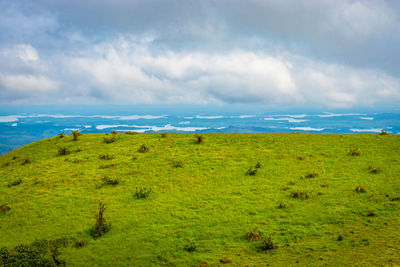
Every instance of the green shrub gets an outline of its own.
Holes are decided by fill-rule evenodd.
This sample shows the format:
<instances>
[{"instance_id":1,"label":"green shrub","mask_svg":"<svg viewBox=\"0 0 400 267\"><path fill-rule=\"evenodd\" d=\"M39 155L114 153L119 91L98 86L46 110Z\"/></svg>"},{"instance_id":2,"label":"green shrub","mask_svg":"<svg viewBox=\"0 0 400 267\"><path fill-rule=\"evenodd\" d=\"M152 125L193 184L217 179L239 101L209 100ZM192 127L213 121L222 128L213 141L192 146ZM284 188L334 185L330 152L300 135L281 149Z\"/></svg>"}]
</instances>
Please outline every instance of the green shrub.
<instances>
[{"instance_id":1,"label":"green shrub","mask_svg":"<svg viewBox=\"0 0 400 267\"><path fill-rule=\"evenodd\" d=\"M86 240L80 239L78 240L74 240L73 244L75 248L81 248L85 246L86 244Z\"/></svg>"},{"instance_id":2,"label":"green shrub","mask_svg":"<svg viewBox=\"0 0 400 267\"><path fill-rule=\"evenodd\" d=\"M66 155L70 154L70 151L65 147L59 147L58 150L58 154L61 155Z\"/></svg>"},{"instance_id":3,"label":"green shrub","mask_svg":"<svg viewBox=\"0 0 400 267\"><path fill-rule=\"evenodd\" d=\"M115 166L115 163L109 163L111 164L106 164L99 167L101 169L103 169L110 168Z\"/></svg>"},{"instance_id":4,"label":"green shrub","mask_svg":"<svg viewBox=\"0 0 400 267\"><path fill-rule=\"evenodd\" d=\"M200 144L204 142L205 138L203 136L199 135L195 135L195 142L196 144Z\"/></svg>"},{"instance_id":5,"label":"green shrub","mask_svg":"<svg viewBox=\"0 0 400 267\"><path fill-rule=\"evenodd\" d=\"M297 192L292 192L291 196L294 198L299 199L305 200L310 198L309 194L307 192L299 191L295 191Z\"/></svg>"},{"instance_id":6,"label":"green shrub","mask_svg":"<svg viewBox=\"0 0 400 267\"><path fill-rule=\"evenodd\" d=\"M382 130L379 134L378 132L378 135L386 135L390 134L386 131Z\"/></svg>"},{"instance_id":7,"label":"green shrub","mask_svg":"<svg viewBox=\"0 0 400 267\"><path fill-rule=\"evenodd\" d=\"M31 163L32 162L28 156L27 158L25 158L21 164L21 165L25 165Z\"/></svg>"},{"instance_id":8,"label":"green shrub","mask_svg":"<svg viewBox=\"0 0 400 267\"><path fill-rule=\"evenodd\" d=\"M95 225L91 228L89 232L91 236L95 239L96 239L102 236L109 231L110 231L111 227L111 224L106 222L106 220L104 216L104 213L106 209L105 206L105 204L100 202L99 204L99 208L98 212L95 216L96 220Z\"/></svg>"},{"instance_id":9,"label":"green shrub","mask_svg":"<svg viewBox=\"0 0 400 267\"><path fill-rule=\"evenodd\" d=\"M381 168L377 167L375 167L369 166L368 169L370 173L377 174L382 172Z\"/></svg>"},{"instance_id":10,"label":"green shrub","mask_svg":"<svg viewBox=\"0 0 400 267\"><path fill-rule=\"evenodd\" d=\"M22 178L18 178L18 179L13 180L8 183L7 187L10 187L8 188L15 186L16 186L22 183L23 179L22 181Z\"/></svg>"},{"instance_id":11,"label":"green shrub","mask_svg":"<svg viewBox=\"0 0 400 267\"><path fill-rule=\"evenodd\" d=\"M112 185L114 186L119 184L119 181L117 179L113 179L106 176L103 179L103 185Z\"/></svg>"},{"instance_id":12,"label":"green shrub","mask_svg":"<svg viewBox=\"0 0 400 267\"><path fill-rule=\"evenodd\" d=\"M72 132L73 139L74 141L78 141L79 140L79 136L82 134L77 130L76 130Z\"/></svg>"},{"instance_id":13,"label":"green shrub","mask_svg":"<svg viewBox=\"0 0 400 267\"><path fill-rule=\"evenodd\" d=\"M354 156L361 156L362 153L360 149L356 148L352 148L349 152L349 155Z\"/></svg>"},{"instance_id":14,"label":"green shrub","mask_svg":"<svg viewBox=\"0 0 400 267\"><path fill-rule=\"evenodd\" d=\"M161 138L166 138L167 137L167 133L162 133L160 134Z\"/></svg>"},{"instance_id":15,"label":"green shrub","mask_svg":"<svg viewBox=\"0 0 400 267\"><path fill-rule=\"evenodd\" d=\"M112 143L116 141L116 139L115 135L111 135L113 136L106 136L103 138L103 142L106 143Z\"/></svg>"},{"instance_id":16,"label":"green shrub","mask_svg":"<svg viewBox=\"0 0 400 267\"><path fill-rule=\"evenodd\" d=\"M357 193L365 193L366 191L365 187L359 185L359 186L356 187L355 190Z\"/></svg>"},{"instance_id":17,"label":"green shrub","mask_svg":"<svg viewBox=\"0 0 400 267\"><path fill-rule=\"evenodd\" d=\"M183 168L184 164L185 163L181 160L177 160L179 161L174 161L173 164L174 167L179 168Z\"/></svg>"},{"instance_id":18,"label":"green shrub","mask_svg":"<svg viewBox=\"0 0 400 267\"><path fill-rule=\"evenodd\" d=\"M117 135L118 133L116 130L112 130L111 133L113 135Z\"/></svg>"},{"instance_id":19,"label":"green shrub","mask_svg":"<svg viewBox=\"0 0 400 267\"><path fill-rule=\"evenodd\" d=\"M396 197L392 197L391 200L392 201L400 201L400 196L394 196Z\"/></svg>"},{"instance_id":20,"label":"green shrub","mask_svg":"<svg viewBox=\"0 0 400 267\"><path fill-rule=\"evenodd\" d=\"M114 157L107 154L102 154L104 155L99 155L99 159L106 160L112 160L113 158Z\"/></svg>"},{"instance_id":21,"label":"green shrub","mask_svg":"<svg viewBox=\"0 0 400 267\"><path fill-rule=\"evenodd\" d=\"M250 167L246 173L248 175L253 176L257 173L257 169L255 169L251 167L251 169Z\"/></svg>"},{"instance_id":22,"label":"green shrub","mask_svg":"<svg viewBox=\"0 0 400 267\"><path fill-rule=\"evenodd\" d=\"M65 135L64 131L58 134L59 139L60 138L63 138Z\"/></svg>"},{"instance_id":23,"label":"green shrub","mask_svg":"<svg viewBox=\"0 0 400 267\"><path fill-rule=\"evenodd\" d=\"M191 252L195 251L197 247L195 243L192 241L188 240L185 245L184 248L186 251Z\"/></svg>"},{"instance_id":24,"label":"green shrub","mask_svg":"<svg viewBox=\"0 0 400 267\"><path fill-rule=\"evenodd\" d=\"M136 190L134 194L134 195L137 199L141 199L146 198L151 194L152 190L151 189L141 188L137 188L136 186Z\"/></svg>"},{"instance_id":25,"label":"green shrub","mask_svg":"<svg viewBox=\"0 0 400 267\"><path fill-rule=\"evenodd\" d=\"M255 166L256 169L259 169L261 166L260 162L257 162Z\"/></svg>"},{"instance_id":26,"label":"green shrub","mask_svg":"<svg viewBox=\"0 0 400 267\"><path fill-rule=\"evenodd\" d=\"M267 236L269 237L264 237L261 241L260 245L260 249L264 251L266 250L270 250L275 248L275 246L272 239L271 235Z\"/></svg>"},{"instance_id":27,"label":"green shrub","mask_svg":"<svg viewBox=\"0 0 400 267\"><path fill-rule=\"evenodd\" d=\"M132 131L131 131L126 131L125 134L130 135L134 135L139 133Z\"/></svg>"},{"instance_id":28,"label":"green shrub","mask_svg":"<svg viewBox=\"0 0 400 267\"><path fill-rule=\"evenodd\" d=\"M343 239L344 239L342 235L339 235L337 239L337 241L343 241Z\"/></svg>"},{"instance_id":29,"label":"green shrub","mask_svg":"<svg viewBox=\"0 0 400 267\"><path fill-rule=\"evenodd\" d=\"M149 152L149 148L147 147L143 144L139 147L138 152L143 153Z\"/></svg>"},{"instance_id":30,"label":"green shrub","mask_svg":"<svg viewBox=\"0 0 400 267\"><path fill-rule=\"evenodd\" d=\"M312 172L304 176L306 178L314 178L318 176L318 173L314 172Z\"/></svg>"}]
</instances>

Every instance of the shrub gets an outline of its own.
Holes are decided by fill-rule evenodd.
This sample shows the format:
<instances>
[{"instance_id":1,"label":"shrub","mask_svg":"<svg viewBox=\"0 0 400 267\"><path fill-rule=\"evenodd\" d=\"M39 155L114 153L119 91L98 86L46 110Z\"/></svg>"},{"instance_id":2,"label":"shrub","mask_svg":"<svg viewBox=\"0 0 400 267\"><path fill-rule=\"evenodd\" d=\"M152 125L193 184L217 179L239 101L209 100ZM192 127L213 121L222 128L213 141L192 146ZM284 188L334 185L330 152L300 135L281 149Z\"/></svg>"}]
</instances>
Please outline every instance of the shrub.
<instances>
[{"instance_id":1,"label":"shrub","mask_svg":"<svg viewBox=\"0 0 400 267\"><path fill-rule=\"evenodd\" d=\"M149 152L149 148L147 147L143 144L139 147L138 152L144 153Z\"/></svg>"},{"instance_id":2,"label":"shrub","mask_svg":"<svg viewBox=\"0 0 400 267\"><path fill-rule=\"evenodd\" d=\"M287 208L286 207L286 205L285 204L281 202L281 204L280 202L278 208L281 209Z\"/></svg>"},{"instance_id":3,"label":"shrub","mask_svg":"<svg viewBox=\"0 0 400 267\"><path fill-rule=\"evenodd\" d=\"M23 165L31 163L31 161L29 157L28 157L24 159L21 165Z\"/></svg>"},{"instance_id":4,"label":"shrub","mask_svg":"<svg viewBox=\"0 0 400 267\"><path fill-rule=\"evenodd\" d=\"M337 241L343 241L343 239L344 239L342 235L339 235L337 239Z\"/></svg>"},{"instance_id":5,"label":"shrub","mask_svg":"<svg viewBox=\"0 0 400 267\"><path fill-rule=\"evenodd\" d=\"M361 156L361 154L362 154L360 149L356 148L352 148L349 152L349 155L354 156Z\"/></svg>"},{"instance_id":6,"label":"shrub","mask_svg":"<svg viewBox=\"0 0 400 267\"><path fill-rule=\"evenodd\" d=\"M111 135L113 136L106 136L103 138L103 142L106 143L112 143L116 141L115 135Z\"/></svg>"},{"instance_id":7,"label":"shrub","mask_svg":"<svg viewBox=\"0 0 400 267\"><path fill-rule=\"evenodd\" d=\"M394 196L396 197L392 197L391 200L392 201L400 201L400 196Z\"/></svg>"},{"instance_id":8,"label":"shrub","mask_svg":"<svg viewBox=\"0 0 400 267\"><path fill-rule=\"evenodd\" d=\"M303 156L297 156L297 159L300 160L305 160L305 157Z\"/></svg>"},{"instance_id":9,"label":"shrub","mask_svg":"<svg viewBox=\"0 0 400 267\"><path fill-rule=\"evenodd\" d=\"M106 222L104 215L105 209L106 211L105 204L101 202L99 204L99 209L97 214L95 215L96 221L95 225L90 229L90 233L93 238L96 239L102 236L106 233L111 229L111 224Z\"/></svg>"},{"instance_id":10,"label":"shrub","mask_svg":"<svg viewBox=\"0 0 400 267\"><path fill-rule=\"evenodd\" d=\"M15 186L16 186L22 183L23 179L22 181L22 178L17 178L19 179L16 179L12 181L9 182L7 186L9 188Z\"/></svg>"},{"instance_id":11,"label":"shrub","mask_svg":"<svg viewBox=\"0 0 400 267\"><path fill-rule=\"evenodd\" d=\"M136 186L136 190L134 194L134 195L137 199L141 199L146 198L149 196L152 191L151 189L141 188L137 188Z\"/></svg>"},{"instance_id":12,"label":"shrub","mask_svg":"<svg viewBox=\"0 0 400 267\"><path fill-rule=\"evenodd\" d=\"M63 138L65 135L64 131L58 134L59 139L60 138Z\"/></svg>"},{"instance_id":13,"label":"shrub","mask_svg":"<svg viewBox=\"0 0 400 267\"><path fill-rule=\"evenodd\" d=\"M195 251L197 247L196 244L192 241L188 240L184 247L185 250L189 252L191 252Z\"/></svg>"},{"instance_id":14,"label":"shrub","mask_svg":"<svg viewBox=\"0 0 400 267\"><path fill-rule=\"evenodd\" d=\"M66 155L70 154L70 150L69 152L68 149L65 147L59 147L58 150L58 154L61 155Z\"/></svg>"},{"instance_id":15,"label":"shrub","mask_svg":"<svg viewBox=\"0 0 400 267\"><path fill-rule=\"evenodd\" d=\"M114 157L107 154L102 154L104 155L99 155L99 159L106 160L112 160L113 158Z\"/></svg>"},{"instance_id":16,"label":"shrub","mask_svg":"<svg viewBox=\"0 0 400 267\"><path fill-rule=\"evenodd\" d=\"M118 133L116 130L112 130L111 133L113 135L117 135Z\"/></svg>"},{"instance_id":17,"label":"shrub","mask_svg":"<svg viewBox=\"0 0 400 267\"><path fill-rule=\"evenodd\" d=\"M103 165L98 168L103 169L114 167L115 165L116 164L113 163L109 164Z\"/></svg>"},{"instance_id":18,"label":"shrub","mask_svg":"<svg viewBox=\"0 0 400 267\"><path fill-rule=\"evenodd\" d=\"M251 169L250 167L246 173L248 175L253 176L257 173L257 169L255 169L251 167Z\"/></svg>"},{"instance_id":19,"label":"shrub","mask_svg":"<svg viewBox=\"0 0 400 267\"><path fill-rule=\"evenodd\" d=\"M161 133L160 136L161 134L161 138L166 138L167 137L167 133Z\"/></svg>"},{"instance_id":20,"label":"shrub","mask_svg":"<svg viewBox=\"0 0 400 267\"><path fill-rule=\"evenodd\" d=\"M386 131L382 130L379 134L378 132L378 135L386 135L390 134Z\"/></svg>"},{"instance_id":21,"label":"shrub","mask_svg":"<svg viewBox=\"0 0 400 267\"><path fill-rule=\"evenodd\" d=\"M79 136L82 134L77 130L76 130L72 132L73 139L74 141L78 141L79 140Z\"/></svg>"},{"instance_id":22,"label":"shrub","mask_svg":"<svg viewBox=\"0 0 400 267\"><path fill-rule=\"evenodd\" d=\"M177 160L179 161L174 161L173 164L174 167L179 168L183 168L184 162L181 160Z\"/></svg>"},{"instance_id":23,"label":"shrub","mask_svg":"<svg viewBox=\"0 0 400 267\"><path fill-rule=\"evenodd\" d=\"M359 186L356 187L355 190L357 193L365 193L366 191L365 187L359 185Z\"/></svg>"},{"instance_id":24,"label":"shrub","mask_svg":"<svg viewBox=\"0 0 400 267\"><path fill-rule=\"evenodd\" d=\"M204 142L205 138L203 136L199 135L195 135L195 142L196 144L200 144Z\"/></svg>"},{"instance_id":25,"label":"shrub","mask_svg":"<svg viewBox=\"0 0 400 267\"><path fill-rule=\"evenodd\" d=\"M7 162L3 164L3 167L6 167L10 165L10 162Z\"/></svg>"},{"instance_id":26,"label":"shrub","mask_svg":"<svg viewBox=\"0 0 400 267\"><path fill-rule=\"evenodd\" d=\"M377 174L382 172L381 168L377 167L372 167L371 165L368 169L370 173Z\"/></svg>"},{"instance_id":27,"label":"shrub","mask_svg":"<svg viewBox=\"0 0 400 267\"><path fill-rule=\"evenodd\" d=\"M118 185L119 183L120 182L116 179L108 178L110 177L105 176L103 179L103 185Z\"/></svg>"},{"instance_id":28,"label":"shrub","mask_svg":"<svg viewBox=\"0 0 400 267\"><path fill-rule=\"evenodd\" d=\"M247 232L247 240L250 242L252 242L261 238L262 234L261 232L254 230L250 230L252 231Z\"/></svg>"},{"instance_id":29,"label":"shrub","mask_svg":"<svg viewBox=\"0 0 400 267\"><path fill-rule=\"evenodd\" d=\"M5 213L11 209L8 205L4 204L2 205L0 205L0 213Z\"/></svg>"},{"instance_id":30,"label":"shrub","mask_svg":"<svg viewBox=\"0 0 400 267\"><path fill-rule=\"evenodd\" d=\"M306 200L304 199L309 199L310 197L308 193L301 191L295 191L297 192L292 192L291 196L294 198L301 199Z\"/></svg>"},{"instance_id":31,"label":"shrub","mask_svg":"<svg viewBox=\"0 0 400 267\"><path fill-rule=\"evenodd\" d=\"M312 172L304 176L306 178L314 178L318 176L318 173L314 172Z\"/></svg>"},{"instance_id":32,"label":"shrub","mask_svg":"<svg viewBox=\"0 0 400 267\"><path fill-rule=\"evenodd\" d=\"M139 133L132 131L131 131L126 131L125 134L130 135L134 135Z\"/></svg>"},{"instance_id":33,"label":"shrub","mask_svg":"<svg viewBox=\"0 0 400 267\"><path fill-rule=\"evenodd\" d=\"M256 169L260 168L261 166L260 162L257 162L255 166Z\"/></svg>"},{"instance_id":34,"label":"shrub","mask_svg":"<svg viewBox=\"0 0 400 267\"><path fill-rule=\"evenodd\" d=\"M78 240L74 240L73 245L74 243L74 247L79 248L81 248L85 246L86 244L86 240L80 239Z\"/></svg>"},{"instance_id":35,"label":"shrub","mask_svg":"<svg viewBox=\"0 0 400 267\"><path fill-rule=\"evenodd\" d=\"M272 240L272 238L270 234L268 237L264 237L261 241L260 245L260 249L264 251L266 250L270 250L275 248L275 246Z\"/></svg>"}]
</instances>

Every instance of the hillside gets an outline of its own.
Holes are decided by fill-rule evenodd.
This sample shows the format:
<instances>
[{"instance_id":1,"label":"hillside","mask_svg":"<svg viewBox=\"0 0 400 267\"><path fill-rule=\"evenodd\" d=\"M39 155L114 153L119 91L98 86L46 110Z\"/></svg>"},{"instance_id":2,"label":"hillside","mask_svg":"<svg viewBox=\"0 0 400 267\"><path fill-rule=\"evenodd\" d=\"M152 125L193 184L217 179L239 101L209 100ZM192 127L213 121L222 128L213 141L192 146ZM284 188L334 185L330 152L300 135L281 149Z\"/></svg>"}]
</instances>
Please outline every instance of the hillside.
<instances>
[{"instance_id":1,"label":"hillside","mask_svg":"<svg viewBox=\"0 0 400 267\"><path fill-rule=\"evenodd\" d=\"M203 134L202 143L196 143L197 138L191 134L120 134L83 134L75 142L72 135L44 139L0 156L0 244L2 259L0 265L15 260L29 261L27 254L47 258L49 264L66 262L67 266L194 266L205 261L210 265L244 266L333 265L378 266L400 264L400 136L363 134L357 135L272 134ZM105 204L104 216L106 229L101 237L92 237L100 202ZM224 264L219 261L225 257L231 262ZM26 245L25 250L17 249L20 244Z\"/></svg>"}]
</instances>

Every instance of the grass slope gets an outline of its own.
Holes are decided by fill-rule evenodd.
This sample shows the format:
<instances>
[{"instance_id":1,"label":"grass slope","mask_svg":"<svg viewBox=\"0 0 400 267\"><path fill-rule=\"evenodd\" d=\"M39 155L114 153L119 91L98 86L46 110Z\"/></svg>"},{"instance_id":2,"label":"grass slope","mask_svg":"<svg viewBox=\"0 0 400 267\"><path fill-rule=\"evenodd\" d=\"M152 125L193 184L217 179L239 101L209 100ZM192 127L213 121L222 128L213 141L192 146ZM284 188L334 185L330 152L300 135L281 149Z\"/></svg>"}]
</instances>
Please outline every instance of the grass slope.
<instances>
[{"instance_id":1,"label":"grass slope","mask_svg":"<svg viewBox=\"0 0 400 267\"><path fill-rule=\"evenodd\" d=\"M72 136L47 138L0 156L0 204L10 208L0 212L0 248L6 246L10 248L42 239L73 238L83 243L82 249L71 245L61 249L61 256L69 266L118 265L147 266L193 266L199 262L207 262L211 266L222 265L220 259L229 257L231 266L337 265L376 266L400 264L400 201L395 199L400 195L400 136L385 136L365 134L353 135L275 134L203 134L204 142L197 145L193 134L116 134L115 142L109 139L103 140L105 134L84 134L75 142ZM111 230L98 239L93 239L88 232L94 224L99 201L106 204L105 218L111 225ZM272 239L276 248L264 251L260 250L261 239L251 242L246 239L247 232L254 230ZM148 197L139 199L135 197L136 188L152 189ZM58 152L59 147L65 147L70 154L62 156ZM143 143L149 150L145 154L138 151ZM195 251L189 252L184 249L195 243ZM257 169L255 176L247 174L249 168ZM355 148L362 153L358 156L350 155ZM356 193L357 185L367 192ZM104 181L105 176L110 181L118 181L116 185ZM261 167L254 168L259 161Z\"/></svg>"}]
</instances>

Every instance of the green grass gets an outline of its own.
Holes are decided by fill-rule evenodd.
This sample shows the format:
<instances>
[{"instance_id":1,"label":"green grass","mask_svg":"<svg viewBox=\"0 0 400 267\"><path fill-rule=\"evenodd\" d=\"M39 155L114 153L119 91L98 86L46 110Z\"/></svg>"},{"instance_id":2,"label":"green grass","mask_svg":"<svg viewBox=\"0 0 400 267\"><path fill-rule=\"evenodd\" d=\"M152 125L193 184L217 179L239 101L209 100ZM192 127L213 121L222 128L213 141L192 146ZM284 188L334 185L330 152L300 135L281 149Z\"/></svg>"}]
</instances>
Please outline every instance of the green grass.
<instances>
[{"instance_id":1,"label":"green grass","mask_svg":"<svg viewBox=\"0 0 400 267\"><path fill-rule=\"evenodd\" d=\"M114 134L115 142L104 142L105 134L83 134L74 142L72 136L47 138L0 156L0 206L9 207L0 213L0 248L5 246L9 248L43 239L74 238L76 243L60 249L61 256L69 266L127 266L193 266L199 262L207 262L212 266L218 266L222 258L228 258L231 266L288 266L297 264L301 266L331 265L379 266L400 264L400 147L400 136L386 135L243 134L203 134L201 144L192 134ZM104 216L111 225L110 231L94 240L89 232L96 222L95 218L100 201L106 205ZM250 231L261 232L262 237L249 242L248 235ZM270 236L274 249L262 250L263 244ZM142 188L151 192L145 197L138 197L134 194ZM66 148L69 154L59 156L59 148ZM355 192L358 186L366 189L364 193ZM257 170L253 176L248 174L249 169Z\"/></svg>"}]
</instances>

